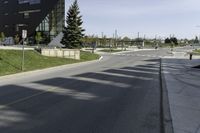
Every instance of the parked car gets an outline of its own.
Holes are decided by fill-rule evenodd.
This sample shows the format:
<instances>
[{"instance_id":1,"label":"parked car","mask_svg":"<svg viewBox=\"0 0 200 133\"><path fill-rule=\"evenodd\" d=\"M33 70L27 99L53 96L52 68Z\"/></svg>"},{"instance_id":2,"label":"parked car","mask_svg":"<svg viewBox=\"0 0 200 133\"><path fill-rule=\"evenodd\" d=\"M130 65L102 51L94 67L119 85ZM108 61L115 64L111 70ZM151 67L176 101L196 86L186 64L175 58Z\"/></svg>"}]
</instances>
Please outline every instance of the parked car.
<instances>
[{"instance_id":1,"label":"parked car","mask_svg":"<svg viewBox=\"0 0 200 133\"><path fill-rule=\"evenodd\" d=\"M13 37L6 37L2 43L4 46L9 45L14 45L14 41Z\"/></svg>"}]
</instances>

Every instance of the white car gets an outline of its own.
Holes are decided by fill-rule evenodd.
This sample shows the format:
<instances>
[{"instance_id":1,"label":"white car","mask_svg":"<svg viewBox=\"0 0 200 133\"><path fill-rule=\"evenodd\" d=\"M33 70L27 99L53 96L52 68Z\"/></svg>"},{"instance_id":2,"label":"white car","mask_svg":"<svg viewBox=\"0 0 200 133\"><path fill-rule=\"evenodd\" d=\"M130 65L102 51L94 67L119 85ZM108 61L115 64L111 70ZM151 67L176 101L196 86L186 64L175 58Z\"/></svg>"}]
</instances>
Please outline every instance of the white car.
<instances>
[{"instance_id":1,"label":"white car","mask_svg":"<svg viewBox=\"0 0 200 133\"><path fill-rule=\"evenodd\" d=\"M4 45L14 45L14 41L13 37L6 37L2 43Z\"/></svg>"}]
</instances>

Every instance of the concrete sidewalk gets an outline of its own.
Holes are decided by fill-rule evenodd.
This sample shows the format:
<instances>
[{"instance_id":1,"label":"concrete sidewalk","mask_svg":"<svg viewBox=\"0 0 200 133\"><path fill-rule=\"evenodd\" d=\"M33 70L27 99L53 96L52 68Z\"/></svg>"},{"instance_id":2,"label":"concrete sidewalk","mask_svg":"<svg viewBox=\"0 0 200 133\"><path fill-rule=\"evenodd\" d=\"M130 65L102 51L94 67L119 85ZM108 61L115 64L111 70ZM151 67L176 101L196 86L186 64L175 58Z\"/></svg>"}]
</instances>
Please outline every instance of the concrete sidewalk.
<instances>
[{"instance_id":1,"label":"concrete sidewalk","mask_svg":"<svg viewBox=\"0 0 200 133\"><path fill-rule=\"evenodd\" d=\"M5 50L22 50L22 45L15 45L11 46L0 46L0 49ZM24 50L34 50L34 47L31 47L25 46Z\"/></svg>"},{"instance_id":2,"label":"concrete sidewalk","mask_svg":"<svg viewBox=\"0 0 200 133\"><path fill-rule=\"evenodd\" d=\"M162 59L162 64L164 77L168 94L170 109L172 120L173 125L174 133L200 133L200 69L196 69L192 68L193 66L200 65L200 60L193 60L191 61L187 59Z\"/></svg>"}]
</instances>

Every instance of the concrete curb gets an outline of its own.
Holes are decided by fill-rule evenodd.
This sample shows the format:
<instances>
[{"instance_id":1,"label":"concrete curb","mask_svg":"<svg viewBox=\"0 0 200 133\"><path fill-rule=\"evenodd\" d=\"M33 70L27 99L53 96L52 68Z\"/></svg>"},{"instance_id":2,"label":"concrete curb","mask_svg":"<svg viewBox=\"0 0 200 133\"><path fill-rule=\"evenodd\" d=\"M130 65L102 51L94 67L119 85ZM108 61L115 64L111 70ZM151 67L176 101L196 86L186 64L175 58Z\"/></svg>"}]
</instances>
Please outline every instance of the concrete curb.
<instances>
[{"instance_id":1,"label":"concrete curb","mask_svg":"<svg viewBox=\"0 0 200 133\"><path fill-rule=\"evenodd\" d=\"M126 51L117 52L113 53L110 54L115 55L120 54L133 52L146 51L152 51L157 49L136 49L130 50L130 49Z\"/></svg>"},{"instance_id":2,"label":"concrete curb","mask_svg":"<svg viewBox=\"0 0 200 133\"><path fill-rule=\"evenodd\" d=\"M76 67L80 65L84 65L97 62L101 61L99 59L101 58L103 59L102 55L101 57L97 60L93 60L91 61L81 62L77 63L69 64L58 66L47 68L34 70L30 71L22 72L17 73L3 76L0 76L0 80L7 79L19 76L24 76L35 73L39 73L43 72L52 71L59 69L68 68Z\"/></svg>"},{"instance_id":3,"label":"concrete curb","mask_svg":"<svg viewBox=\"0 0 200 133\"><path fill-rule=\"evenodd\" d=\"M166 84L166 82L163 71L162 62L162 57L160 60L160 79L161 95L161 104L160 102L161 108L161 133L174 133L174 131L173 127L171 114L170 109L169 101L168 96L168 92Z\"/></svg>"},{"instance_id":4,"label":"concrete curb","mask_svg":"<svg viewBox=\"0 0 200 133\"><path fill-rule=\"evenodd\" d=\"M103 58L103 57L102 55L99 59L100 62Z\"/></svg>"},{"instance_id":5,"label":"concrete curb","mask_svg":"<svg viewBox=\"0 0 200 133\"><path fill-rule=\"evenodd\" d=\"M109 53L113 55L114 55L126 53L135 52L133 51L122 51L121 52Z\"/></svg>"},{"instance_id":6,"label":"concrete curb","mask_svg":"<svg viewBox=\"0 0 200 133\"><path fill-rule=\"evenodd\" d=\"M22 47L18 47L10 46L0 46L0 49L3 50L22 50ZM34 48L29 48L25 47L24 50L28 50L26 51L30 50L34 50Z\"/></svg>"}]
</instances>

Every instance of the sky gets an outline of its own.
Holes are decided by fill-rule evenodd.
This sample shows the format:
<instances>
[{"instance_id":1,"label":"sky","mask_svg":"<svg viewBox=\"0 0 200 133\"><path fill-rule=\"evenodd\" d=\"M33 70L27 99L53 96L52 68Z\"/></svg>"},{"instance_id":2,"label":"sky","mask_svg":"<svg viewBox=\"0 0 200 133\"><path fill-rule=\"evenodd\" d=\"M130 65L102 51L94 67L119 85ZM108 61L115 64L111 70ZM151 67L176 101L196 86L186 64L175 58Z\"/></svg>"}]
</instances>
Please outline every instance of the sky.
<instances>
[{"instance_id":1,"label":"sky","mask_svg":"<svg viewBox=\"0 0 200 133\"><path fill-rule=\"evenodd\" d=\"M164 38L171 36L174 36L178 38L188 38L190 39L196 36L200 36L200 0L78 0L79 6L84 24L83 26L86 30L85 34L90 35L96 35L101 36L102 34L107 36L111 38L117 29L118 36L124 37L127 36L131 38L136 38L139 31L141 37L145 35L148 38L153 38L157 37ZM74 0L66 0L66 12L73 1Z\"/></svg>"}]
</instances>

